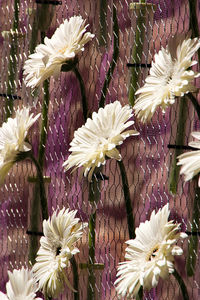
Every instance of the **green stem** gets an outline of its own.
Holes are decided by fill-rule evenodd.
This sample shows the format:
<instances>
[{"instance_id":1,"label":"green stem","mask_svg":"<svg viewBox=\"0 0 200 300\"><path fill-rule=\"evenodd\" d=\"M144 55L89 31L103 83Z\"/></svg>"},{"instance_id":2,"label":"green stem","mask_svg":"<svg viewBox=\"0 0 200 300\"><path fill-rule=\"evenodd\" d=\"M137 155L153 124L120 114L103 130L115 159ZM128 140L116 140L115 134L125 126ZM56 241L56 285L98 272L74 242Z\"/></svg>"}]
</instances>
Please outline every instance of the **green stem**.
<instances>
[{"instance_id":1,"label":"green stem","mask_svg":"<svg viewBox=\"0 0 200 300\"><path fill-rule=\"evenodd\" d=\"M135 237L135 228L134 223L133 210L131 201L129 188L127 174L126 176L126 171L122 160L117 162L119 163L118 164L120 169L122 182L124 195L125 203L126 207L127 221L128 225L129 237L130 239L134 239Z\"/></svg>"},{"instance_id":2,"label":"green stem","mask_svg":"<svg viewBox=\"0 0 200 300\"><path fill-rule=\"evenodd\" d=\"M188 242L188 252L186 265L187 275L189 276L193 276L195 272L196 260L197 260L198 246L199 241L197 235L191 235L191 236ZM197 187L195 189L195 194L193 206L192 221L191 228L191 232L195 232L194 233L198 232L199 228L200 208L200 190L198 187L198 179L193 179L196 181L195 183ZM187 95L188 97L191 101L195 109L199 119L200 121L200 106L198 103L197 99L194 97L192 93L188 93ZM194 14L190 11L191 16ZM198 51L199 59L200 62L200 56ZM191 1L189 1L189 2L192 7ZM191 19L191 23L193 24L193 22Z\"/></svg>"},{"instance_id":3,"label":"green stem","mask_svg":"<svg viewBox=\"0 0 200 300\"><path fill-rule=\"evenodd\" d=\"M199 230L200 216L200 189L198 186L198 178L196 178L194 179L196 187L195 190L195 194L193 206L192 220L191 229L191 233L195 233L193 234L192 234L188 242L188 252L186 265L187 275L189 276L193 276L195 272L195 268L196 262L198 255L198 248L199 238L197 234L198 230Z\"/></svg>"},{"instance_id":4,"label":"green stem","mask_svg":"<svg viewBox=\"0 0 200 300\"><path fill-rule=\"evenodd\" d=\"M14 18L13 27L13 31L17 30L19 25L19 8L20 0L15 0L14 5Z\"/></svg>"},{"instance_id":5,"label":"green stem","mask_svg":"<svg viewBox=\"0 0 200 300\"><path fill-rule=\"evenodd\" d=\"M53 5L43 3L41 4L37 4L37 7L35 11L33 11L34 15L34 18L32 26L32 31L30 43L30 47L29 47L31 55L33 53L37 44L38 38L38 32L44 32L49 29L51 22L53 18L54 9Z\"/></svg>"},{"instance_id":6,"label":"green stem","mask_svg":"<svg viewBox=\"0 0 200 300\"><path fill-rule=\"evenodd\" d=\"M40 136L39 152L38 157L38 161L41 168L43 171L44 164L45 150L47 138L48 117L49 99L50 101L49 92L49 80L45 80L44 83L43 88L44 86L44 95L42 109L42 122Z\"/></svg>"},{"instance_id":7,"label":"green stem","mask_svg":"<svg viewBox=\"0 0 200 300\"><path fill-rule=\"evenodd\" d=\"M32 26L31 36L29 50L31 55L33 53L37 44L38 36L38 32L39 30L37 20L37 15L35 12L34 17L34 18Z\"/></svg>"},{"instance_id":8,"label":"green stem","mask_svg":"<svg viewBox=\"0 0 200 300\"><path fill-rule=\"evenodd\" d=\"M38 172L39 179L43 178L44 159L45 157L45 150L47 138L48 117L49 99L50 101L49 92L49 80L45 80L43 85L44 89L44 95L42 109L42 122L40 134L39 152L38 155L38 163L37 160L34 161ZM45 194L45 190L40 185L40 193L42 209L42 215L43 219L48 219L48 210L46 197L45 195L45 199L42 195L43 191Z\"/></svg>"},{"instance_id":9,"label":"green stem","mask_svg":"<svg viewBox=\"0 0 200 300\"><path fill-rule=\"evenodd\" d=\"M193 39L194 37L198 37L199 36L198 23L196 12L197 1L195 0L188 0L189 4L190 20L189 27L192 31L192 35Z\"/></svg>"},{"instance_id":10,"label":"green stem","mask_svg":"<svg viewBox=\"0 0 200 300\"><path fill-rule=\"evenodd\" d=\"M75 259L74 256L70 259L71 265L72 263L73 277L73 286L76 291L75 293L74 291L74 300L79 300L79 278L77 264Z\"/></svg>"},{"instance_id":11,"label":"green stem","mask_svg":"<svg viewBox=\"0 0 200 300\"><path fill-rule=\"evenodd\" d=\"M11 34L12 39L11 44L9 59L8 73L7 92L8 95L13 95L15 92L16 88L15 84L16 84L15 80L17 72L17 53L18 45L17 38L18 40L17 32L18 34L19 16L19 5L20 1L19 0L15 0L14 3L14 19L12 28L13 34ZM6 120L12 115L13 109L13 98L11 97L7 97L6 100L6 105L5 109L6 113Z\"/></svg>"},{"instance_id":12,"label":"green stem","mask_svg":"<svg viewBox=\"0 0 200 300\"><path fill-rule=\"evenodd\" d=\"M108 36L107 19L107 11L108 7L107 0L100 0L100 5L99 9L100 9L99 13L100 21L100 25L99 23L100 29L99 36L98 38L100 48L101 46L105 46L107 43Z\"/></svg>"},{"instance_id":13,"label":"green stem","mask_svg":"<svg viewBox=\"0 0 200 300\"><path fill-rule=\"evenodd\" d=\"M40 190L39 183L37 180L34 184L34 191L32 195L31 204L30 224L30 230L33 232L37 232L39 231L39 227L40 213L39 215L40 209L40 198L38 195ZM30 235L29 257L29 261L31 261L32 265L35 263L35 260L38 248L38 236L36 235Z\"/></svg>"},{"instance_id":14,"label":"green stem","mask_svg":"<svg viewBox=\"0 0 200 300\"><path fill-rule=\"evenodd\" d=\"M30 152L30 158L33 162L34 163L37 170L37 177L39 185L40 198L42 211L42 217L43 221L45 218L47 221L48 217L48 208L46 195L45 188L44 180L41 166L40 165L33 155Z\"/></svg>"},{"instance_id":15,"label":"green stem","mask_svg":"<svg viewBox=\"0 0 200 300\"><path fill-rule=\"evenodd\" d=\"M133 63L141 63L143 47L144 39L145 28L146 12L147 14L146 6L142 6L136 10L137 15L136 28L134 44L132 48L131 61ZM131 72L130 77L130 81L129 94L128 99L129 97L129 103L132 107L133 106L135 101L135 93L138 87L139 71L139 69L135 67L131 67L130 72ZM139 3L143 4L147 2L146 1L142 1Z\"/></svg>"},{"instance_id":16,"label":"green stem","mask_svg":"<svg viewBox=\"0 0 200 300\"><path fill-rule=\"evenodd\" d=\"M45 148L47 137L48 110L49 104L49 82L45 80L44 85L44 96L42 110L42 125L40 133L40 140L39 149L38 160L39 161L35 160L38 175L38 179L35 183L33 195L33 199L31 207L31 230L37 232L39 228L40 214L40 202L41 200L42 216L43 220L48 218L48 209L46 197L44 187L44 181L42 184L39 177L43 179L43 172L44 160ZM44 31L50 26L52 18L49 13L49 9L50 5L42 4L43 5L37 4L37 8L34 14L34 18L32 26L32 32L29 50L30 50L30 53L33 53L37 44L38 38L38 32L41 31L41 39L43 43L45 35ZM29 258L34 264L38 245L38 237L33 235L34 236L30 236L30 241Z\"/></svg>"},{"instance_id":17,"label":"green stem","mask_svg":"<svg viewBox=\"0 0 200 300\"><path fill-rule=\"evenodd\" d=\"M99 104L99 108L102 107L104 107L105 103L106 96L108 89L113 73L116 66L119 55L119 29L117 17L117 13L115 5L113 5L113 33L114 39L113 54L111 63L107 73L106 76L103 87Z\"/></svg>"},{"instance_id":18,"label":"green stem","mask_svg":"<svg viewBox=\"0 0 200 300\"><path fill-rule=\"evenodd\" d=\"M136 300L142 300L143 298L143 287L141 286L138 293L136 297Z\"/></svg>"},{"instance_id":19,"label":"green stem","mask_svg":"<svg viewBox=\"0 0 200 300\"><path fill-rule=\"evenodd\" d=\"M45 80L43 85L44 89L44 95L42 109L42 122L40 134L40 141L39 146L38 161L32 157L32 161L33 160L37 169L37 173L38 179L35 184L35 188L33 194L33 199L31 217L31 226L33 231L38 231L39 223L40 207L38 202L40 201L41 203L42 219L48 219L48 208L43 178L43 172L45 153L45 149L47 137L48 114L49 100L49 80ZM36 252L38 247L38 240L37 236L31 236L30 239L30 245L29 256L32 261L34 261L36 256Z\"/></svg>"},{"instance_id":20,"label":"green stem","mask_svg":"<svg viewBox=\"0 0 200 300\"><path fill-rule=\"evenodd\" d=\"M34 190L32 194L31 211L31 219L30 230L34 233L40 232L39 231L39 225L38 225L40 218L40 209L41 207L42 215L42 219L48 219L48 208L46 196L45 185L45 181L48 182L48 178L44 178L43 175L41 167L31 151L26 151L28 152L19 152L16 158L15 162L17 162L22 161L26 159L30 159L34 164L36 168L37 174L37 176L32 178L30 176L28 179L29 182L35 183L34 188ZM38 248L38 236L34 234L30 234L29 259L34 265L37 250Z\"/></svg>"},{"instance_id":21,"label":"green stem","mask_svg":"<svg viewBox=\"0 0 200 300\"><path fill-rule=\"evenodd\" d=\"M188 0L189 4L190 19L190 23L189 27L192 31L192 35L193 39L195 37L199 37L199 33L198 22L196 11L197 11L197 1L195 0ZM198 60L200 64L200 49L198 49Z\"/></svg>"},{"instance_id":22,"label":"green stem","mask_svg":"<svg viewBox=\"0 0 200 300\"><path fill-rule=\"evenodd\" d=\"M184 300L189 300L189 297L186 286L183 280L175 268L173 273L172 273L178 282L182 293L183 299Z\"/></svg>"},{"instance_id":23,"label":"green stem","mask_svg":"<svg viewBox=\"0 0 200 300\"><path fill-rule=\"evenodd\" d=\"M75 59L68 61L64 64L62 65L61 70L62 72L66 72L73 71L77 79L78 79L81 93L82 104L83 114L85 122L86 122L88 115L88 108L86 95L84 82L80 73L77 67L76 66L78 62L77 58L75 56Z\"/></svg>"},{"instance_id":24,"label":"green stem","mask_svg":"<svg viewBox=\"0 0 200 300\"><path fill-rule=\"evenodd\" d=\"M41 207L42 215L42 219L48 219L48 208L45 189L45 185L42 171L40 167L40 166L35 158L32 153L29 153L29 157L33 162L36 167L37 171L37 176L33 182L34 186L34 191L32 197L31 207L30 226L30 230L33 232L38 232L39 230L40 213L40 209ZM38 236L36 235L30 235L29 259L30 260L32 264L34 264L38 248Z\"/></svg>"},{"instance_id":25,"label":"green stem","mask_svg":"<svg viewBox=\"0 0 200 300\"><path fill-rule=\"evenodd\" d=\"M88 286L88 291L87 300L94 300L95 298L95 283L96 281L93 266L95 262L95 234L96 216L96 212L92 214L91 215L89 219L89 240L88 244L89 248L89 267Z\"/></svg>"},{"instance_id":26,"label":"green stem","mask_svg":"<svg viewBox=\"0 0 200 300\"><path fill-rule=\"evenodd\" d=\"M79 82L80 86L81 93L82 97L82 106L84 119L86 122L88 115L88 109L86 95L85 90L85 86L82 78L77 68L78 67L75 67L72 69L76 76Z\"/></svg>"},{"instance_id":27,"label":"green stem","mask_svg":"<svg viewBox=\"0 0 200 300\"><path fill-rule=\"evenodd\" d=\"M191 101L194 107L194 109L195 109L199 119L200 121L200 105L199 105L197 100L193 95L192 93L188 93L187 95L188 97Z\"/></svg>"},{"instance_id":28,"label":"green stem","mask_svg":"<svg viewBox=\"0 0 200 300\"><path fill-rule=\"evenodd\" d=\"M179 116L177 133L176 138L176 143L182 145L184 144L185 128L186 121L187 117L187 112L185 108L185 100L181 99ZM170 191L174 194L176 194L177 190L178 182L180 167L176 165L177 163L177 156L181 154L183 152L180 150L176 149L174 154L174 158L172 164L172 169L170 177ZM196 13L196 0L189 0L190 18L190 28L192 31L192 36L195 37L199 37L198 24ZM188 93L187 96L191 101L197 113L199 119L200 121L200 107L196 99L193 95L192 93ZM200 50L198 50L198 57L200 63Z\"/></svg>"},{"instance_id":29,"label":"green stem","mask_svg":"<svg viewBox=\"0 0 200 300\"><path fill-rule=\"evenodd\" d=\"M183 99L180 99L179 109L179 113L177 126L176 137L176 144L178 145L182 145L184 144L185 134L185 126L188 114L187 113L187 108L186 110L187 102L185 97L181 98ZM182 152L182 150L180 149L175 149L173 159L171 166L169 182L169 188L171 193L176 194L178 185L179 175L180 170L180 166L177 166L177 158Z\"/></svg>"},{"instance_id":30,"label":"green stem","mask_svg":"<svg viewBox=\"0 0 200 300\"><path fill-rule=\"evenodd\" d=\"M96 211L90 215L89 222L89 232L88 241L89 253L88 272L89 270L88 281L87 300L94 300L95 298L95 283L96 281L94 272L95 256L95 240L96 236L95 232L96 222ZM93 181L89 183L89 201L93 206L99 201L100 197L100 187L101 183L93 178Z\"/></svg>"}]
</instances>

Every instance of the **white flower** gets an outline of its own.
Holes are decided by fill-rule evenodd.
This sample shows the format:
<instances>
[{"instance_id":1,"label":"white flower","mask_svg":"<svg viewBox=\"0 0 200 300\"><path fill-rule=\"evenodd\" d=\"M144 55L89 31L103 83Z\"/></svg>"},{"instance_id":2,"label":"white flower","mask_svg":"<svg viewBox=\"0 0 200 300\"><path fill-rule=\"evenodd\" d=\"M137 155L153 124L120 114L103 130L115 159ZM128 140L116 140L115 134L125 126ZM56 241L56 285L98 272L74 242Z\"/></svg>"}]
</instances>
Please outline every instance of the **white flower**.
<instances>
[{"instance_id":1,"label":"white flower","mask_svg":"<svg viewBox=\"0 0 200 300\"><path fill-rule=\"evenodd\" d=\"M65 282L69 288L73 290L73 288L67 278L66 273L66 268L68 268L70 264L71 257L80 251L73 245L81 238L83 232L83 228L87 227L87 223L80 223L79 218L75 218L76 211L70 211L64 208L58 213L54 212L51 218L43 221L43 227L44 237L41 237L40 242L41 245L38 251L35 264L33 267L33 271L36 278L39 282L39 288L43 290L43 293L48 295L50 297L57 297L59 293L63 290L64 284Z\"/></svg>"},{"instance_id":2,"label":"white flower","mask_svg":"<svg viewBox=\"0 0 200 300\"><path fill-rule=\"evenodd\" d=\"M6 294L5 294L1 292L0 293L0 300L9 300Z\"/></svg>"},{"instance_id":3,"label":"white flower","mask_svg":"<svg viewBox=\"0 0 200 300\"><path fill-rule=\"evenodd\" d=\"M185 181L189 181L190 180L196 175L200 172L200 150L196 150L192 151L185 153L182 154L177 157L179 160L177 164L182 166L180 172L180 174L184 174L185 176ZM192 132L191 134L194 138L198 139L198 141L194 141L189 143L189 146L194 147L192 148L200 149L200 132ZM199 180L198 184L200 188L200 178L199 176Z\"/></svg>"},{"instance_id":4,"label":"white flower","mask_svg":"<svg viewBox=\"0 0 200 300\"><path fill-rule=\"evenodd\" d=\"M116 102L108 104L103 108L99 109L98 113L93 112L92 119L88 118L85 124L74 133L74 138L70 144L71 148L69 149L72 153L68 158L63 165L67 170L73 167L77 168L82 166L84 170L84 176L88 176L87 175L89 171L88 179L91 180L93 172L95 168L105 164L107 158L114 158L117 160L121 160L121 156L119 152L116 148L116 146L121 145L126 138L132 135L138 135L139 133L135 130L131 130L123 131L134 123L134 121L128 121L132 115L132 109L127 105L122 107L119 101L114 101Z\"/></svg>"},{"instance_id":5,"label":"white flower","mask_svg":"<svg viewBox=\"0 0 200 300\"><path fill-rule=\"evenodd\" d=\"M132 297L136 296L141 286L145 289L149 290L150 289L158 284L159 277L164 279L168 277L168 275L174 271L174 267L173 263L174 259L174 255L181 255L184 251L176 245L177 239L187 237L186 233L179 232L180 224L173 224L173 221L167 221L170 213L168 203L156 213L153 211L151 215L150 220L140 224L139 228L136 229L136 238L132 240L127 241L128 246L126 250L125 258L128 260L119 264L117 276L119 278L115 281L116 289L119 295L123 297L126 295Z\"/></svg>"},{"instance_id":6,"label":"white flower","mask_svg":"<svg viewBox=\"0 0 200 300\"><path fill-rule=\"evenodd\" d=\"M84 45L94 37L94 35L86 31L87 26L81 16L73 16L68 20L66 19L63 24L60 25L50 39L45 36L44 43L37 46L34 53L30 55L28 60L25 63L24 68L25 82L27 86L34 88L40 85L41 83L52 75L57 78L60 72L62 64L63 64L72 59L81 51L84 51Z\"/></svg>"},{"instance_id":7,"label":"white flower","mask_svg":"<svg viewBox=\"0 0 200 300\"><path fill-rule=\"evenodd\" d=\"M146 78L144 86L137 91L136 95L140 94L136 101L135 105L133 107L138 118L144 123L150 120L159 105L164 113L167 107L175 102L175 98L196 90L193 84L194 78L199 76L200 74L195 72L190 68L198 62L190 60L200 46L200 40L197 38L192 39L188 36L184 39L184 35L177 35L175 37L170 38L169 43L165 50L163 47L155 56L155 62L152 62L152 66L150 70L150 75Z\"/></svg>"},{"instance_id":8,"label":"white flower","mask_svg":"<svg viewBox=\"0 0 200 300\"><path fill-rule=\"evenodd\" d=\"M27 270L23 266L22 269L18 270L17 269L13 270L13 272L8 271L9 280L6 285L6 287L7 295L4 294L0 292L0 299L3 300L34 300L32 299L38 300L42 300L42 298L36 298L36 293L38 290L38 286L34 278L33 277L32 271Z\"/></svg>"},{"instance_id":9,"label":"white flower","mask_svg":"<svg viewBox=\"0 0 200 300\"><path fill-rule=\"evenodd\" d=\"M17 155L21 152L26 152L31 150L31 145L25 141L29 129L34 123L38 118L41 114L37 114L34 118L29 112L29 108L23 107L22 109L18 108L16 112L16 116L13 118L8 118L7 122L4 122L0 130L0 184L2 184L6 175L17 159Z\"/></svg>"}]
</instances>

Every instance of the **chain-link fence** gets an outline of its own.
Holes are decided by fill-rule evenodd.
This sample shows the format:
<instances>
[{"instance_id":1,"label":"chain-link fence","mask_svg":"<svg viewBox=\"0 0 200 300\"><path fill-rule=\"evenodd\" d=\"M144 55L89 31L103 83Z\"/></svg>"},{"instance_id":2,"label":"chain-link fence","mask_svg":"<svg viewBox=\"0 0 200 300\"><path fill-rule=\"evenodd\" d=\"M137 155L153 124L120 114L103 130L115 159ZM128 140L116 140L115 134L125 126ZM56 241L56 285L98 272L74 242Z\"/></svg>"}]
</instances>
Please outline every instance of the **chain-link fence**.
<instances>
[{"instance_id":1,"label":"chain-link fence","mask_svg":"<svg viewBox=\"0 0 200 300\"><path fill-rule=\"evenodd\" d=\"M115 46L115 28L113 22L113 3L116 8L119 31L119 54L107 87L106 104L118 100L123 106L129 102L131 73L133 69L137 76L136 90L144 83L154 56L161 48L166 46L171 36L177 33L188 32L192 26L188 0L155 0L147 1L150 6L146 11L145 21L140 28L142 51L134 60L132 52L136 42L138 29L138 10L130 7L131 0L111 1L90 0L36 1L11 1L0 0L1 29L0 44L0 75L0 90L1 124L5 121L8 110L7 101L13 103L14 112L18 106L34 104L32 112L41 112L44 92L44 87L34 96L30 88L26 88L23 78L23 68L28 56L41 41L44 34L50 37L64 20L76 15L81 15L88 25L87 30L95 34L95 38L85 46L85 50L78 55L78 68L84 82L88 107L88 116L97 111L108 70L111 65ZM169 144L177 144L177 134L183 132L182 144L187 146L190 139L190 133L199 129L199 122L192 105L186 97L181 108L179 99L164 114L158 109L149 123L143 124L134 117L135 127L140 135L136 137L130 137L121 145L120 150L126 170L135 220L135 227L149 218L152 211L169 203L171 213L170 218L182 224L182 231L191 232L192 214L194 199L194 182L184 183L182 177L178 177L177 190L173 195L170 191L171 172L175 154L181 154L180 150L169 148ZM80 84L73 72L61 72L58 79L50 78L48 121L43 173L47 178L45 184L47 195L49 216L57 208L67 207L77 210L77 214L81 221L88 222L94 207L88 200L88 180L80 176L79 171L64 171L63 163L70 154L69 148L75 131L85 123L82 111ZM95 262L100 266L93 270L95 275L96 299L118 299L114 285L118 263L124 260L126 242L129 238L123 189L119 166L116 160L108 160L101 171L105 176L101 182L100 200L96 204L96 223ZM30 240L34 234L31 230L32 201L37 193L34 179L37 170L31 161L26 160L14 164L0 189L0 202L1 242L0 291L5 292L8 279L7 271L24 266L28 266ZM175 264L186 284L190 299L198 299L200 295L199 250L195 250L196 264L194 275L189 277L186 274L186 259L188 251L188 245L191 241L190 236L183 243L184 254L175 259ZM144 293L144 299L183 299L175 279L171 275L170 280L159 282L158 286ZM87 299L88 269L79 267L88 261L88 232L86 228L79 244L80 253L77 257L79 277L80 299ZM29 137L35 155L38 156L40 122L32 127ZM59 299L71 299L74 293L67 289ZM197 0L196 14L199 20L199 1ZM69 267L69 280L72 281L71 269ZM185 125L180 127L180 115ZM195 236L198 245L198 231ZM101 24L102 10L104 18ZM198 78L195 85L199 86Z\"/></svg>"}]
</instances>

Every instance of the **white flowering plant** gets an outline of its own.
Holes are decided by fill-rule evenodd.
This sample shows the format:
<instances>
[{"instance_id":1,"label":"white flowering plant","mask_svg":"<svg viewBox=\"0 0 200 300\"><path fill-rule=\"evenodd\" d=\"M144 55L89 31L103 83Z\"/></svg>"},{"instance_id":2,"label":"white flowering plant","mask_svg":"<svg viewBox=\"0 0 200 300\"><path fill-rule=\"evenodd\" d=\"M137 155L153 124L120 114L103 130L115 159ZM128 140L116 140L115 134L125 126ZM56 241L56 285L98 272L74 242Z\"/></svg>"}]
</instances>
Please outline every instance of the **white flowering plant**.
<instances>
[{"instance_id":1,"label":"white flowering plant","mask_svg":"<svg viewBox=\"0 0 200 300\"><path fill-rule=\"evenodd\" d=\"M123 99L114 99L106 96L119 57L120 35L116 5L113 5L113 30L112 57L98 101L98 109L94 110L92 105L87 101L85 85L86 78L82 78L79 68L81 59L86 47L93 47L94 34L89 31L90 25L79 15L65 19L58 27L50 39L42 32L41 42L29 55L23 66L24 85L33 91L37 89L42 97L41 113L34 114L35 108L25 105L19 105L14 114L12 103L8 101L6 105L6 120L0 128L0 182L1 186L8 181L7 175L12 172L13 164L29 159L34 165L36 172L35 183L33 193L30 230L26 230L30 236L28 266L7 271L9 279L5 286L6 293L0 292L0 300L41 300L37 293L41 293L46 300L57 298L65 292L72 293L75 300L81 300L81 288L79 282L80 268L88 270L87 299L97 299L95 269L103 268L104 264L98 263L95 257L98 207L103 192L102 183L107 182L115 167L115 172L119 172L121 181L118 185L112 184L115 196L120 192L123 196L129 240L126 239L125 259L116 268L116 277L113 281L113 287L116 291L117 297L142 299L144 291L148 291L158 286L160 281L171 278L171 273L177 279L184 299L189 299L187 288L177 269L174 256L184 255L183 242L187 235L175 220L170 220L170 203L158 205L158 209L151 212L149 220L137 224L139 219L133 207L133 186L129 185L130 173L127 177L127 168L124 164L124 156L126 145L136 144L144 138L140 133L142 126L154 121L156 111L160 108L163 113L176 102L178 98L187 97L192 101L200 120L200 106L193 93L197 92L196 80L200 75L193 67L198 63L193 57L200 48L200 38L191 36L191 31L187 34L176 34L170 38L165 48L163 46L155 55L143 86L135 91L135 103L129 100L129 104ZM45 149L47 141L49 114L50 90L54 82L59 82L63 72L73 72L80 88L83 118L83 124L78 128L73 128L74 135L70 142L64 145L68 152L64 158L62 154L62 171L68 177L71 171L81 181L80 186L87 185L88 206L93 210L87 212L87 223L79 214L82 208L79 202L75 202L76 210L72 209L66 199L63 199L62 209L52 207L45 190ZM196 179L200 172L200 133L194 130L191 135L199 141L189 143L190 152L180 154L176 162L185 181ZM28 134L32 126L39 135L39 143L34 148ZM88 250L86 263L77 263L84 251L83 236ZM191 243L188 256L192 256L192 268L195 269L193 244ZM82 200L85 189L79 193ZM73 270L73 280L69 273ZM63 133L67 136L67 132L62 128ZM195 224L200 220L194 219ZM38 242L38 235L42 236ZM41 225L42 232L38 231ZM74 194L74 186L71 193ZM73 90L74 86L68 87Z\"/></svg>"}]
</instances>

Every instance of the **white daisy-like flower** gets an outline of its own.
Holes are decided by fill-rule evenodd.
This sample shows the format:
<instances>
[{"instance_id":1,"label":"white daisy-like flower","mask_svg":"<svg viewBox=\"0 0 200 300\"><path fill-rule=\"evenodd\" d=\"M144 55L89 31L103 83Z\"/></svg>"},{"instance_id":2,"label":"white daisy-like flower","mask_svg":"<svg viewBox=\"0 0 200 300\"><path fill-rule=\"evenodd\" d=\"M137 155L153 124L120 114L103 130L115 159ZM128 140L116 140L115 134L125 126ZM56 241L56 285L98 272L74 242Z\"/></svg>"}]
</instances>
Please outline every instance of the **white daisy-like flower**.
<instances>
[{"instance_id":1,"label":"white daisy-like flower","mask_svg":"<svg viewBox=\"0 0 200 300\"><path fill-rule=\"evenodd\" d=\"M44 236L40 240L41 245L38 251L35 265L33 266L33 270L35 277L39 283L39 288L42 289L43 293L51 297L57 297L64 287L65 282L71 290L74 290L67 277L66 272L66 268L68 268L70 264L71 257L80 251L74 245L81 237L83 233L83 229L89 224L79 222L79 218L75 218L76 211L70 211L64 208L60 211L55 211L50 219L43 221L43 228Z\"/></svg>"},{"instance_id":2,"label":"white daisy-like flower","mask_svg":"<svg viewBox=\"0 0 200 300\"><path fill-rule=\"evenodd\" d=\"M188 35L185 39L184 35L177 35L174 37L169 39L169 43L165 50L163 47L155 56L155 62L152 62L152 66L150 70L150 75L146 78L144 86L137 90L136 95L139 95L134 106L133 107L138 118L144 123L151 119L157 107L161 108L163 113L165 112L167 107L171 105L175 102L175 97L183 96L185 93L197 91L193 84L194 78L200 76L200 73L195 72L190 68L198 62L191 59L195 53L200 47L200 40L197 38L191 39Z\"/></svg>"},{"instance_id":3,"label":"white daisy-like flower","mask_svg":"<svg viewBox=\"0 0 200 300\"><path fill-rule=\"evenodd\" d=\"M179 232L180 228L180 224L174 224L173 221L167 221L170 213L168 203L156 213L153 211L151 215L150 220L140 224L140 225L136 230L136 238L126 242L128 245L125 256L127 261L120 263L118 267L117 279L115 282L117 293L123 297L126 295L132 297L136 296L141 286L145 289L149 290L157 285L160 277L166 279L170 273L173 273L174 269L174 255L180 255L184 252L180 247L176 245L177 241L181 238L186 238L187 236L184 232Z\"/></svg>"},{"instance_id":4,"label":"white daisy-like flower","mask_svg":"<svg viewBox=\"0 0 200 300\"><path fill-rule=\"evenodd\" d=\"M0 292L0 299L3 300L42 300L42 298L36 298L36 293L38 290L38 286L34 278L33 277L32 271L29 270L22 267L22 269L18 270L17 269L13 270L13 272L8 271L9 280L6 285L6 287L7 295L4 294Z\"/></svg>"},{"instance_id":5,"label":"white daisy-like flower","mask_svg":"<svg viewBox=\"0 0 200 300\"><path fill-rule=\"evenodd\" d=\"M30 55L28 60L25 63L24 68L25 82L27 86L34 88L40 86L42 82L51 76L57 78L60 72L62 64L63 64L70 60L74 59L79 52L84 51L84 45L95 36L89 32L85 32L88 25L85 25L85 20L83 20L81 16L74 16L67 20L67 19L58 27L53 35L50 39L45 36L44 43L37 46L34 53Z\"/></svg>"},{"instance_id":6,"label":"white daisy-like flower","mask_svg":"<svg viewBox=\"0 0 200 300\"><path fill-rule=\"evenodd\" d=\"M63 165L67 171L74 166L74 170L79 167L83 167L84 176L88 175L88 179L90 182L95 168L105 164L107 158L113 158L117 160L121 160L121 156L116 147L122 144L125 139L130 136L140 134L135 130L129 130L125 131L127 128L134 124L134 121L127 121L133 116L132 109L127 105L122 107L119 101L115 101L114 103L107 104L104 108L100 108L98 112L99 113L93 112L92 119L88 118L85 124L74 133L74 138L70 144L71 148L69 150L72 152Z\"/></svg>"},{"instance_id":7,"label":"white daisy-like flower","mask_svg":"<svg viewBox=\"0 0 200 300\"><path fill-rule=\"evenodd\" d=\"M22 109L18 108L16 114L14 118L8 118L7 122L4 122L0 130L0 184L2 184L6 175L17 159L18 154L21 152L26 152L31 150L31 145L25 141L26 136L27 138L28 131L38 118L39 118L40 114L37 114L34 118L32 113L29 112L29 108L23 107Z\"/></svg>"},{"instance_id":8,"label":"white daisy-like flower","mask_svg":"<svg viewBox=\"0 0 200 300\"><path fill-rule=\"evenodd\" d=\"M200 132L192 132L191 135L199 141L193 141L189 143L189 146L194 148L199 149L199 150L196 151L196 150L185 153L182 154L177 157L179 160L177 164L182 166L180 170L180 174L184 174L184 177L185 181L189 181L190 180L200 172L200 138ZM199 176L198 185L200 188L200 178Z\"/></svg>"}]
</instances>

